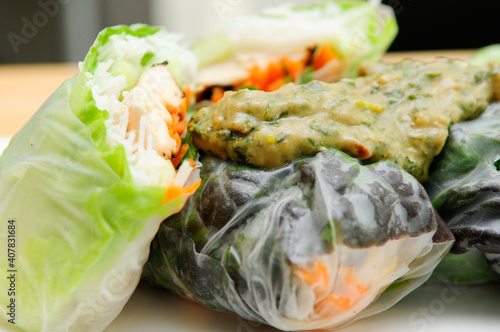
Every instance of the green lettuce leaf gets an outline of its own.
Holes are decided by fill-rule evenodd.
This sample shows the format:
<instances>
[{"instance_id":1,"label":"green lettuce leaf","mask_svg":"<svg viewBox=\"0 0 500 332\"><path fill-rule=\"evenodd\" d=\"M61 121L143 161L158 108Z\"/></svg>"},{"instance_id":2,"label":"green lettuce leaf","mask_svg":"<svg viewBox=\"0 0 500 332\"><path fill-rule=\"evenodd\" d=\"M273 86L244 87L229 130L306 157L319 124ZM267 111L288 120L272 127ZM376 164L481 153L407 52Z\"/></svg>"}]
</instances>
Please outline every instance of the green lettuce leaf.
<instances>
[{"instance_id":1,"label":"green lettuce leaf","mask_svg":"<svg viewBox=\"0 0 500 332\"><path fill-rule=\"evenodd\" d=\"M108 117L107 111L98 109L92 91L94 87L91 78L100 64L112 60L112 65L108 71L112 76L124 75L129 89L135 84L142 72L155 63L169 61L169 67L179 81L189 85L191 78L183 72L182 58L173 52L165 59L166 51L157 47L170 38L169 34L160 28L143 25L109 27L100 33L75 77L68 80L45 102L32 118L13 138L0 159L0 241L1 245L0 264L2 271L13 270L14 282L1 276L0 289L15 288L14 293L0 292L0 327L5 328L20 328L26 331L65 331L70 330L101 331L116 317L137 285L149 248L149 244L162 219L182 208L183 196L163 204L166 188L136 184L131 175L124 147L118 143L112 147L108 144L105 121ZM144 42L148 41L148 48L136 48ZM5 307L14 300L15 310ZM7 245L12 246L12 255L7 255Z\"/></svg>"},{"instance_id":2,"label":"green lettuce leaf","mask_svg":"<svg viewBox=\"0 0 500 332\"><path fill-rule=\"evenodd\" d=\"M500 44L492 44L487 46L486 46L479 49L475 52L474 53L469 60L471 63L476 64L486 64L490 62L499 62L500 60Z\"/></svg>"}]
</instances>

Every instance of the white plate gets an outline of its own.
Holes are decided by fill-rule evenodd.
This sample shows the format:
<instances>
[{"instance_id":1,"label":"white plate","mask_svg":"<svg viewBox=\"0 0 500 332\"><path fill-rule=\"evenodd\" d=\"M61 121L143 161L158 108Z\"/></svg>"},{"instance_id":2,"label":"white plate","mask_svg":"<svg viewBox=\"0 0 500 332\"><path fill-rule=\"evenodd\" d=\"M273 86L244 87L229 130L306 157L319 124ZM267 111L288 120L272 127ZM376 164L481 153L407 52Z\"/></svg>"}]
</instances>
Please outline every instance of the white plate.
<instances>
[{"instance_id":1,"label":"white plate","mask_svg":"<svg viewBox=\"0 0 500 332\"><path fill-rule=\"evenodd\" d=\"M448 284L425 285L416 290L390 309L377 315L359 321L339 331L344 332L470 332L474 331L487 332L500 332L500 283L492 283L483 285L469 286L455 286ZM247 321L237 316L208 309L198 304L171 294L164 290L152 288L145 284L140 284L120 315L104 332L121 332L144 331L152 332L177 331L195 331L274 332L278 330L265 325Z\"/></svg>"},{"instance_id":2,"label":"white plate","mask_svg":"<svg viewBox=\"0 0 500 332\"><path fill-rule=\"evenodd\" d=\"M2 153L6 147L7 147L10 140L10 137L1 137L0 135L0 157Z\"/></svg>"}]
</instances>

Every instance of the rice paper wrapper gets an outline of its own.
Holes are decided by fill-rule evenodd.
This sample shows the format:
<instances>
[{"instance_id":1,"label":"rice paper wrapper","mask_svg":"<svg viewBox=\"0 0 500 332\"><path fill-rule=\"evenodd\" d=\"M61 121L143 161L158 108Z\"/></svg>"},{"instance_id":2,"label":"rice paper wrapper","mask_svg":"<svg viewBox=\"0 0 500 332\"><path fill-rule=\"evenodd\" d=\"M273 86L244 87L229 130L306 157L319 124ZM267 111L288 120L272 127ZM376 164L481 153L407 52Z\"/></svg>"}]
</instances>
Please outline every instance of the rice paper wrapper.
<instances>
[{"instance_id":1,"label":"rice paper wrapper","mask_svg":"<svg viewBox=\"0 0 500 332\"><path fill-rule=\"evenodd\" d=\"M119 144L109 146L105 121L108 117L107 111L98 108L94 99L95 89L103 91L117 79L133 85L141 73L153 63L164 61L165 51L157 46L168 44L169 36L160 29L141 25L110 27L100 33L76 76L66 81L41 107L34 116L13 138L0 159L0 267L2 275L0 279L0 331L102 331L119 313L137 285L149 251L150 242L164 218L181 209L184 197L162 203L166 188L159 186L145 186L132 180L124 147ZM109 79L102 82L104 86L98 86L92 81L100 64L109 61L113 64L105 72ZM4 275L8 269L10 278ZM138 43L145 47L137 49Z\"/></svg>"},{"instance_id":2,"label":"rice paper wrapper","mask_svg":"<svg viewBox=\"0 0 500 332\"><path fill-rule=\"evenodd\" d=\"M493 103L475 120L458 123L451 126L449 138L442 152L435 161L430 170L430 176L425 185L427 191L432 199L434 205L448 225L456 238L456 242L451 250L452 255L447 260L447 265L454 265L455 275L450 276L451 266L442 271L443 277L456 279L461 282L477 282L490 280L492 276L488 268L500 274L500 207L498 196L500 189L500 103Z\"/></svg>"},{"instance_id":3,"label":"rice paper wrapper","mask_svg":"<svg viewBox=\"0 0 500 332\"><path fill-rule=\"evenodd\" d=\"M320 69L310 65L295 79L299 82L307 82L313 79L325 81L336 81L343 77L352 77L357 76L359 65L364 61L378 59L385 53L397 35L398 27L394 12L390 6L382 4L380 0L361 0L347 1L327 0L309 4L299 5L288 4L274 5L252 15L236 16L226 22L212 35L194 40L192 49L200 61L200 80L210 85L233 85L247 79L250 72L254 66L265 68L270 64L284 58L296 60L306 57L309 49L322 45L328 46L334 53L334 59ZM220 74L225 71L230 71L225 75ZM207 71L202 70L214 66Z\"/></svg>"},{"instance_id":4,"label":"rice paper wrapper","mask_svg":"<svg viewBox=\"0 0 500 332\"><path fill-rule=\"evenodd\" d=\"M425 281L452 244L453 238L440 221L423 188L414 178L393 164L385 162L364 166L342 152L327 149L313 157L302 159L277 169L256 169L208 156L202 158L202 188L190 198L181 212L165 220L152 243L150 256L143 273L145 279L211 308L226 311L285 330L336 328L386 309Z\"/></svg>"}]
</instances>

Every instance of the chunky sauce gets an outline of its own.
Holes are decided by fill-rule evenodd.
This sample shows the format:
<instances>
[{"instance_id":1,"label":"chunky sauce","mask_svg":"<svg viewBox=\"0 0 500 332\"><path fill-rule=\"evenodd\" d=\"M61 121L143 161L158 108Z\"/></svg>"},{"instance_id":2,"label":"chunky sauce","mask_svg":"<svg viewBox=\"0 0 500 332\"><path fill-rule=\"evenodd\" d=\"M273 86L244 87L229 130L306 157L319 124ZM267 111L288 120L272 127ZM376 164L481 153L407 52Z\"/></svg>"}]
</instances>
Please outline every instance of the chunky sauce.
<instances>
[{"instance_id":1,"label":"chunky sauce","mask_svg":"<svg viewBox=\"0 0 500 332\"><path fill-rule=\"evenodd\" d=\"M189 126L196 145L201 149L225 159L229 158L261 167L270 168L278 167L301 157L311 155L328 147L336 148L369 163L381 160L392 160L420 180L426 180L428 168L432 160L441 150L448 136L448 128L451 123L475 117L486 106L493 95L492 68L472 66L460 60L441 59L431 63L425 63L407 60L397 64L373 63L364 69L364 76L353 79L344 79L336 83L325 83L317 81L302 85L288 84L276 91L268 92L244 89L236 92L227 92L216 105L200 109L193 117Z\"/></svg>"}]
</instances>

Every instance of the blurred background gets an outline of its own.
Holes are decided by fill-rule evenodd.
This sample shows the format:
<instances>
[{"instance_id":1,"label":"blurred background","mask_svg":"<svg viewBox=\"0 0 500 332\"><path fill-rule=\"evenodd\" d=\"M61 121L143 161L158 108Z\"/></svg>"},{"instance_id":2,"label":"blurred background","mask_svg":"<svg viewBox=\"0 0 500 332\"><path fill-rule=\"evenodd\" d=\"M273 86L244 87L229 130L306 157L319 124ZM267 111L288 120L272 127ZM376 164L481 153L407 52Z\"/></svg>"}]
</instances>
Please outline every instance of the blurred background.
<instances>
[{"instance_id":1,"label":"blurred background","mask_svg":"<svg viewBox=\"0 0 500 332\"><path fill-rule=\"evenodd\" d=\"M95 0L0 0L0 63L53 62L75 62L83 59L98 32L104 27L117 24L145 23L165 26L170 30L184 33L188 39L209 33L224 23L228 19L237 15L256 12L265 6L271 6L286 2L281 0ZM413 0L382 0L393 8L397 17L400 31L390 51L465 49L472 49L500 42L499 32L496 27L500 10L500 1L491 0L464 1L460 0L421 1ZM319 0L289 0L293 3L313 3Z\"/></svg>"}]
</instances>

